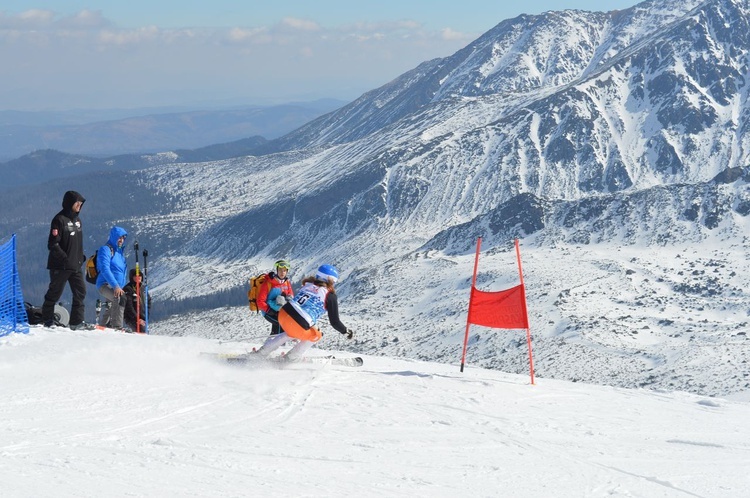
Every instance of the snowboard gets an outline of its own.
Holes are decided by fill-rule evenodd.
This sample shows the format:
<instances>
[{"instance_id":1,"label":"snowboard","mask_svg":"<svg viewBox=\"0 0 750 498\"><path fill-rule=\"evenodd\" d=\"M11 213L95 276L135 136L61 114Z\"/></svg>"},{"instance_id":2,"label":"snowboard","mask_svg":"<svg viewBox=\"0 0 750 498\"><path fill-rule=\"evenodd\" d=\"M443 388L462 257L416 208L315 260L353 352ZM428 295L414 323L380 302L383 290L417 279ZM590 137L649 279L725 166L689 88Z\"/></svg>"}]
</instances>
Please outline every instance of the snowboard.
<instances>
[{"instance_id":1,"label":"snowboard","mask_svg":"<svg viewBox=\"0 0 750 498\"><path fill-rule=\"evenodd\" d=\"M70 315L65 307L55 304L53 315L55 322L59 324L60 326L67 327L69 324Z\"/></svg>"}]
</instances>

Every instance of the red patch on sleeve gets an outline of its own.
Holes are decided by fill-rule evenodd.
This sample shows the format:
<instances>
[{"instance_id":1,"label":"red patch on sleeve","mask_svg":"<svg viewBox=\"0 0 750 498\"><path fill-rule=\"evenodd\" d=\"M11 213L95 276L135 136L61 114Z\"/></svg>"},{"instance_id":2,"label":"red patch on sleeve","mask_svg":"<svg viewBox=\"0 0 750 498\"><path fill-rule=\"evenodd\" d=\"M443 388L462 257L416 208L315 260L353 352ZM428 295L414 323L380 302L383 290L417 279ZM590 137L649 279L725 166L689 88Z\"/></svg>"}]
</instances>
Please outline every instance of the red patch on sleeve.
<instances>
[{"instance_id":1,"label":"red patch on sleeve","mask_svg":"<svg viewBox=\"0 0 750 498\"><path fill-rule=\"evenodd\" d=\"M57 237L58 235L58 230L55 228L53 228L51 232L52 236Z\"/></svg>"}]
</instances>

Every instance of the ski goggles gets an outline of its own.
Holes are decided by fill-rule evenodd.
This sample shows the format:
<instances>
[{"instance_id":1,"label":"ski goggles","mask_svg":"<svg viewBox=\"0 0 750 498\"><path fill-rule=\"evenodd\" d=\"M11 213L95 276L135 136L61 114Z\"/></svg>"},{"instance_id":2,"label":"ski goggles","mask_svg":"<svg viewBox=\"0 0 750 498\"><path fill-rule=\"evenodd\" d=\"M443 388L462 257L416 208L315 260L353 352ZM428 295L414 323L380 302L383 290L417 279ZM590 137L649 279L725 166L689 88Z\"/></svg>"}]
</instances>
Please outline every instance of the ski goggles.
<instances>
[{"instance_id":1,"label":"ski goggles","mask_svg":"<svg viewBox=\"0 0 750 498\"><path fill-rule=\"evenodd\" d=\"M284 260L280 260L275 262L274 267L278 269L283 269L288 270L290 269L290 265L288 261Z\"/></svg>"}]
</instances>

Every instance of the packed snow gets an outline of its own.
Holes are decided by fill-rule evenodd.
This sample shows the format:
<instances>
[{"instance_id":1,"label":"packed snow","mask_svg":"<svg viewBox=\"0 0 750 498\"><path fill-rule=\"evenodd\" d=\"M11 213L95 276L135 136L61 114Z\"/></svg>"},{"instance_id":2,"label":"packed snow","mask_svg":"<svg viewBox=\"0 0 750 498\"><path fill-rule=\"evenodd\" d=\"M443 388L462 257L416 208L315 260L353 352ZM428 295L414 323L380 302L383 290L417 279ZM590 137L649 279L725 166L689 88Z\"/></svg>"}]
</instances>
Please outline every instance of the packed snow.
<instances>
[{"instance_id":1,"label":"packed snow","mask_svg":"<svg viewBox=\"0 0 750 498\"><path fill-rule=\"evenodd\" d=\"M653 81L699 81L701 54L717 40L742 49L744 41L716 19L748 19L738 2L704 2L698 11L682 16L700 0L692 0L676 9L673 2L651 2L611 18L621 24L598 27L602 44L556 67L566 70L564 84L500 96L459 57L419 68L289 137L274 154L197 164L170 164L128 174L154 196L155 212L129 212L119 221L152 242L156 263L150 275L155 306L238 288L280 256L292 259L296 281L324 262L335 263L341 272L342 319L357 332L352 342L328 333L311 355L364 356L363 368L325 364L232 366L201 356L200 352L242 352L261 342L269 326L246 313L243 290L225 307L180 314L152 324L152 336L40 328L0 338L0 496L339 496L501 496L524 497L673 496L750 497L750 387L748 233L750 197L746 172L729 182L713 178L728 165L744 165L747 154L716 153L717 144L732 142L745 121L728 123L730 115L742 116L742 91L727 91L725 101L704 101L716 77L741 82L745 65L741 49L691 94L703 107L682 102L685 89ZM518 282L509 239L520 235L537 372L536 385L529 384L524 335L473 329L466 371L458 367L477 234L486 238L477 283L484 290L500 290ZM440 84L491 91L487 96L469 91L425 105L420 99L440 72L449 68L468 78ZM510 209L518 194L533 194L549 205L528 233L507 221L527 219ZM499 25L500 34L532 41L550 29L544 23L519 17L513 32ZM469 46L492 53L498 39L492 34ZM514 87L525 89L523 65L512 64L504 73L522 76ZM678 157L675 168L645 168L671 156ZM664 66L661 47L674 47L672 61ZM685 134L685 116L698 132ZM565 45L581 46L579 36Z\"/></svg>"},{"instance_id":2,"label":"packed snow","mask_svg":"<svg viewBox=\"0 0 750 498\"><path fill-rule=\"evenodd\" d=\"M287 496L496 496L535 497L660 496L738 497L750 494L750 456L750 401L707 397L688 393L616 388L538 378L533 386L528 376L483 369L469 364L461 374L458 359L454 365L364 355L364 366L356 369L323 363L237 367L201 356L200 352L242 352L256 344L205 339L32 327L30 333L0 337L0 464L3 497L111 496ZM334 353L339 356L354 356L350 351ZM315 347L309 355L326 354Z\"/></svg>"}]
</instances>

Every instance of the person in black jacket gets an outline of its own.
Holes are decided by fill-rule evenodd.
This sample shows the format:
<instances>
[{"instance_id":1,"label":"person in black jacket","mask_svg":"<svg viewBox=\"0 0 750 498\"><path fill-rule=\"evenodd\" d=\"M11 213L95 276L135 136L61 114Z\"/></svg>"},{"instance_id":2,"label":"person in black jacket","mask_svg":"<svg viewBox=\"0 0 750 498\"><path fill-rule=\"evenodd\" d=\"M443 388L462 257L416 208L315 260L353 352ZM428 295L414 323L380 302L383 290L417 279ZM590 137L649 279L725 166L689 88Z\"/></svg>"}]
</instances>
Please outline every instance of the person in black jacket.
<instances>
[{"instance_id":1,"label":"person in black jacket","mask_svg":"<svg viewBox=\"0 0 750 498\"><path fill-rule=\"evenodd\" d=\"M129 281L123 289L126 300L124 311L124 324L133 331L145 332L146 326L146 308L144 299L145 295L145 287L141 282L140 289L140 305L138 302L137 283L135 278L143 278L136 275L136 269L134 268L129 271ZM151 310L151 298L149 294L148 299L148 309Z\"/></svg>"},{"instance_id":2,"label":"person in black jacket","mask_svg":"<svg viewBox=\"0 0 750 498\"><path fill-rule=\"evenodd\" d=\"M66 282L70 287L73 298L69 325L71 329L92 329L92 326L84 322L86 288L82 268L85 261L85 256L83 250L83 241L82 226L79 214L85 199L82 195L74 191L66 191L62 203L62 210L56 214L52 221L48 241L49 254L46 268L50 271L50 282L48 290L45 295L42 310L44 325L49 327L54 325L54 306L62 295Z\"/></svg>"}]
</instances>

